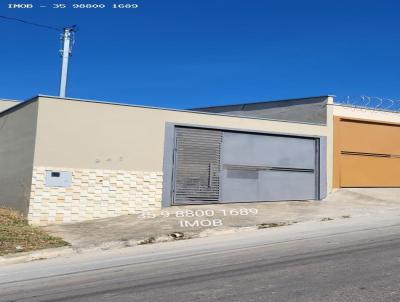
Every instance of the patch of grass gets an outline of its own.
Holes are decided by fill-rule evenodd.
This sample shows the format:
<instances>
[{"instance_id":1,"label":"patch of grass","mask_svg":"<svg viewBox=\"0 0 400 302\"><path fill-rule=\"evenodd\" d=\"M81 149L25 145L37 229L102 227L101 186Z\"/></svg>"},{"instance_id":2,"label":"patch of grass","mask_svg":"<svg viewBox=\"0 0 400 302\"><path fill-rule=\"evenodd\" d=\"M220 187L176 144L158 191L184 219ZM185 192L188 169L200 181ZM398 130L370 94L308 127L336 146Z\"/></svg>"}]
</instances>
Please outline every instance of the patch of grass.
<instances>
[{"instance_id":1,"label":"patch of grass","mask_svg":"<svg viewBox=\"0 0 400 302\"><path fill-rule=\"evenodd\" d=\"M31 251L40 249L60 247L69 245L70 244L60 238L52 236L39 228L35 227L29 225L26 219L16 212L8 209L4 209L0 208L0 256L11 253Z\"/></svg>"},{"instance_id":2,"label":"patch of grass","mask_svg":"<svg viewBox=\"0 0 400 302\"><path fill-rule=\"evenodd\" d=\"M351 218L351 216L349 215L343 215L342 218L345 219Z\"/></svg>"},{"instance_id":3,"label":"patch of grass","mask_svg":"<svg viewBox=\"0 0 400 302\"><path fill-rule=\"evenodd\" d=\"M329 217L325 217L321 219L322 222L329 221L331 221L335 219Z\"/></svg>"}]
</instances>

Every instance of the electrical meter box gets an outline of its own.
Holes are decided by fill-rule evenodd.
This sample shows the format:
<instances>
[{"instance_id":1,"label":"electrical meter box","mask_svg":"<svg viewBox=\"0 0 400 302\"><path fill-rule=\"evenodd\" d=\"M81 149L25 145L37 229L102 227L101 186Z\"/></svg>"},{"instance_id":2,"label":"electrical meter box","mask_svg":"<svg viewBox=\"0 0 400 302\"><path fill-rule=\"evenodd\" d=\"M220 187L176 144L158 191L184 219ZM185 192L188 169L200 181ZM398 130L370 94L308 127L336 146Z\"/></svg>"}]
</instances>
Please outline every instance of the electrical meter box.
<instances>
[{"instance_id":1,"label":"electrical meter box","mask_svg":"<svg viewBox=\"0 0 400 302\"><path fill-rule=\"evenodd\" d=\"M46 171L45 180L45 185L48 187L70 187L72 183L72 172L68 171Z\"/></svg>"}]
</instances>

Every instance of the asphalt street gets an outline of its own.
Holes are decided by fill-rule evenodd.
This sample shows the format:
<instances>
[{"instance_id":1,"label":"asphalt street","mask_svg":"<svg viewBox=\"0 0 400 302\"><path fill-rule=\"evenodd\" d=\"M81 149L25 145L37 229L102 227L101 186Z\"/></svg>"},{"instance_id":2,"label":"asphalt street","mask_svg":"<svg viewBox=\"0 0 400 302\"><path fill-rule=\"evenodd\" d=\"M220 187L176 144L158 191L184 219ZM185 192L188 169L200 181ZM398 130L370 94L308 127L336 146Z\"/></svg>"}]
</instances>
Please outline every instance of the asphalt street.
<instances>
[{"instance_id":1,"label":"asphalt street","mask_svg":"<svg viewBox=\"0 0 400 302\"><path fill-rule=\"evenodd\" d=\"M0 301L163 301L167 302L200 301L349 301L400 301L400 216L394 216L389 218L364 218L322 222L310 222L285 227L223 235L205 238L142 246L111 251L103 251L75 256L0 267Z\"/></svg>"}]
</instances>

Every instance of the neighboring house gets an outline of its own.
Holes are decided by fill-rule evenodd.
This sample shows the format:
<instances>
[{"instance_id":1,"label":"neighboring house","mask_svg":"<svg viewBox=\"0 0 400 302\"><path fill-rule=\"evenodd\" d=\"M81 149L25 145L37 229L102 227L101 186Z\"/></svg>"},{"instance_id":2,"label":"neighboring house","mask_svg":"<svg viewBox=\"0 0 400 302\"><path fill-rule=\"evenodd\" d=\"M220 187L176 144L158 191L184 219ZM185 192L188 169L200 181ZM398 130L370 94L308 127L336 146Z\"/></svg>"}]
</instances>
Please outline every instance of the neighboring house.
<instances>
[{"instance_id":1,"label":"neighboring house","mask_svg":"<svg viewBox=\"0 0 400 302\"><path fill-rule=\"evenodd\" d=\"M255 105L241 104L241 108L252 107L251 115L236 109L224 112L223 107L202 108L197 111L156 108L94 101L38 96L0 113L0 205L17 209L24 213L32 224L64 223L155 210L175 205L266 201L323 199L334 187L370 185L369 181L378 186L400 186L399 176L390 174L392 167L398 165L400 151L398 147L400 114L355 109L335 104L332 96L262 103ZM369 167L363 167L366 159L376 164L375 160L385 161L385 168L378 171L379 175L370 175ZM395 143L387 145L385 150L377 146L382 135ZM360 143L367 138L373 147ZM368 178L358 178L358 173L363 173ZM350 166L357 161L357 167Z\"/></svg>"},{"instance_id":2,"label":"neighboring house","mask_svg":"<svg viewBox=\"0 0 400 302\"><path fill-rule=\"evenodd\" d=\"M325 123L331 130L327 141L333 141L333 150L328 149L328 154L333 153L333 169L332 188L349 187L400 187L400 111L392 112L386 110L359 108L341 103L335 103L333 97L314 97L310 98L296 99L278 101L251 103L199 108L193 110L213 113L226 114L247 117L274 118L293 121Z\"/></svg>"}]
</instances>

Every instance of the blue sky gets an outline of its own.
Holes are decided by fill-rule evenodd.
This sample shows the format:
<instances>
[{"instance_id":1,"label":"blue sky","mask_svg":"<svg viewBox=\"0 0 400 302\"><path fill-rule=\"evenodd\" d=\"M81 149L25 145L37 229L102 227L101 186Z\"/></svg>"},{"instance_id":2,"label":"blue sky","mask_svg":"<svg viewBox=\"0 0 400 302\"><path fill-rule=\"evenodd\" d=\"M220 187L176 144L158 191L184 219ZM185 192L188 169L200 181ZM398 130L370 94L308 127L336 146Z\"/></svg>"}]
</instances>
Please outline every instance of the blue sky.
<instances>
[{"instance_id":1,"label":"blue sky","mask_svg":"<svg viewBox=\"0 0 400 302\"><path fill-rule=\"evenodd\" d=\"M398 20L400 1L340 1L294 1L178 0L144 0L135 2L140 8L132 10L79 10L70 8L62 10L41 8L27 10L7 9L6 3L0 4L0 14L59 27L74 24L79 26L70 66L68 93L69 97L104 100L164 107L182 108L329 94L344 95L367 95L400 98L400 26ZM57 95L60 66L58 51L60 44L57 32L0 19L0 98L25 99L37 94ZM51 4L48 0L34 0L34 4ZM114 2L103 0L109 4Z\"/></svg>"}]
</instances>

